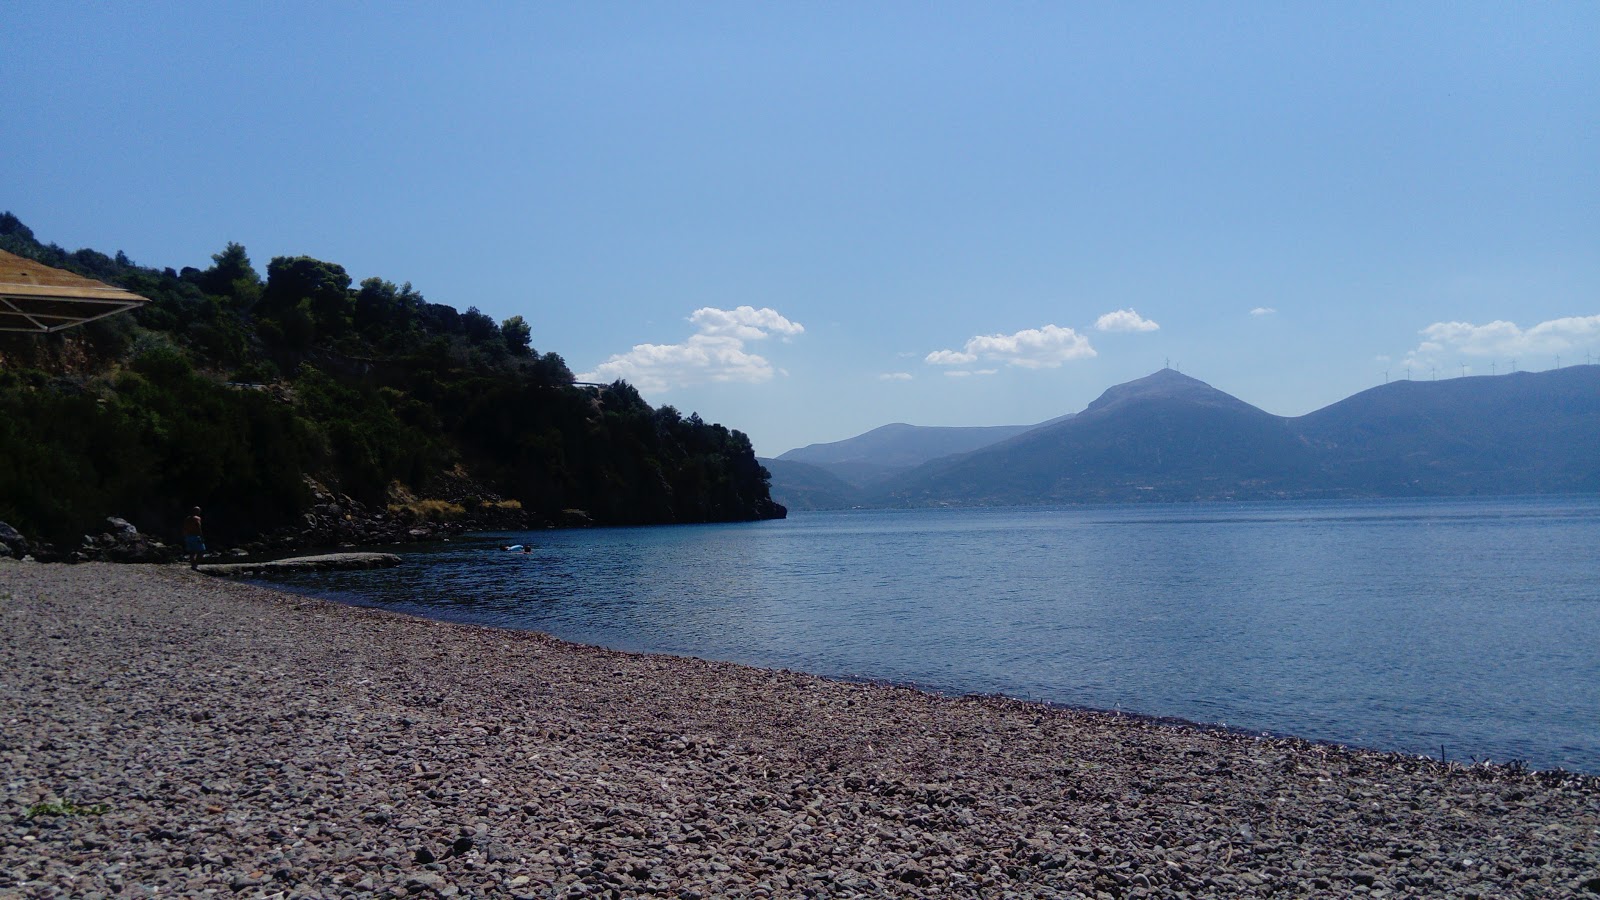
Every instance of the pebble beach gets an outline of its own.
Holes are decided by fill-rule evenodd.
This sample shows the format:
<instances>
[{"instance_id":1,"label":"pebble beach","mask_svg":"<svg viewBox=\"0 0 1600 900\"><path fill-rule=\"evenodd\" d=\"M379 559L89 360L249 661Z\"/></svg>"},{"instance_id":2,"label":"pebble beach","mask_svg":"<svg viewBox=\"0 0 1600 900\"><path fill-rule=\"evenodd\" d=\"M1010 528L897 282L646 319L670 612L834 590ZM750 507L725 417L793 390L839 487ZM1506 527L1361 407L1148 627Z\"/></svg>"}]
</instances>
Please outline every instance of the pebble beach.
<instances>
[{"instance_id":1,"label":"pebble beach","mask_svg":"<svg viewBox=\"0 0 1600 900\"><path fill-rule=\"evenodd\" d=\"M616 652L529 633L443 623L317 600L163 565L0 563L0 897L364 897L830 897L1600 897L1600 781L1587 775L1454 763L987 697L955 697L686 658Z\"/></svg>"}]
</instances>

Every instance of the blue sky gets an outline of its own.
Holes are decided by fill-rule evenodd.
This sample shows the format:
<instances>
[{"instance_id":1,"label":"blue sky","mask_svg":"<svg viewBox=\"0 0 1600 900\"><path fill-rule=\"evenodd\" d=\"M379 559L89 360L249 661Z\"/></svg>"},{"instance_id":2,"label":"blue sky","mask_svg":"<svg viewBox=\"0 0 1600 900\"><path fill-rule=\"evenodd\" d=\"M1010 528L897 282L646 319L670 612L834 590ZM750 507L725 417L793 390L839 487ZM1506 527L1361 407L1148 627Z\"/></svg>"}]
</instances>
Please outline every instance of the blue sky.
<instances>
[{"instance_id":1,"label":"blue sky","mask_svg":"<svg viewBox=\"0 0 1600 900\"><path fill-rule=\"evenodd\" d=\"M1389 378L1499 373L1600 359L1600 4L1044 4L916 3L95 4L11 3L0 39L1 202L49 242L126 253L141 264L203 267L227 241L243 242L261 271L272 256L308 254L415 287L431 300L529 320L536 349L561 352L576 373L633 380L648 398L748 432L763 456L889 424L987 425L1034 422L1079 409L1107 387L1173 365L1271 412L1297 416Z\"/></svg>"}]
</instances>

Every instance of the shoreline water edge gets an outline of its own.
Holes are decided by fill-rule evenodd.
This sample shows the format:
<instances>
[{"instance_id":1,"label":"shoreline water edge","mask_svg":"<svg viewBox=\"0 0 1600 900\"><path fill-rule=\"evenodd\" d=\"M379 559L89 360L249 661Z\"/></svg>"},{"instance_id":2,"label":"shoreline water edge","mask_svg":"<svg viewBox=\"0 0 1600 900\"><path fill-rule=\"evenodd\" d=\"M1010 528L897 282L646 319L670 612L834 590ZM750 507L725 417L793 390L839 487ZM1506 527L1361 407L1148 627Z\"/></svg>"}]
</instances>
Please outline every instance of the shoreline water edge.
<instances>
[{"instance_id":1,"label":"shoreline water edge","mask_svg":"<svg viewBox=\"0 0 1600 900\"><path fill-rule=\"evenodd\" d=\"M0 895L32 898L112 896L370 897L431 896L903 897L1564 896L1600 895L1600 778L1461 764L991 697L952 697L681 657L635 654L567 643L541 634L435 622L212 578L180 566L0 562L0 830Z\"/></svg>"}]
</instances>

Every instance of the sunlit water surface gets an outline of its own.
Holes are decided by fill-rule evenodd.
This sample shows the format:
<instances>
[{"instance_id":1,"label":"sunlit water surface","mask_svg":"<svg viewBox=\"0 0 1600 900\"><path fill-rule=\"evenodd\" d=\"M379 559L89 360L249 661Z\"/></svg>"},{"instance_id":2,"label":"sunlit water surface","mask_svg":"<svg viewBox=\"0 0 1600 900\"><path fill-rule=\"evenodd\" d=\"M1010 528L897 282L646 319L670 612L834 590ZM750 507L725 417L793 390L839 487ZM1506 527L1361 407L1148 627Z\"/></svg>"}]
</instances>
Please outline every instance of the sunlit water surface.
<instances>
[{"instance_id":1,"label":"sunlit water surface","mask_svg":"<svg viewBox=\"0 0 1600 900\"><path fill-rule=\"evenodd\" d=\"M320 595L443 619L547 632L569 640L623 649L681 654L836 676L901 682L952 693L989 693L1204 722L1426 755L1506 761L1600 773L1600 497L817 512L768 523L506 533L409 550L398 569L292 576L275 582ZM524 541L533 553L501 552L497 545Z\"/></svg>"}]
</instances>

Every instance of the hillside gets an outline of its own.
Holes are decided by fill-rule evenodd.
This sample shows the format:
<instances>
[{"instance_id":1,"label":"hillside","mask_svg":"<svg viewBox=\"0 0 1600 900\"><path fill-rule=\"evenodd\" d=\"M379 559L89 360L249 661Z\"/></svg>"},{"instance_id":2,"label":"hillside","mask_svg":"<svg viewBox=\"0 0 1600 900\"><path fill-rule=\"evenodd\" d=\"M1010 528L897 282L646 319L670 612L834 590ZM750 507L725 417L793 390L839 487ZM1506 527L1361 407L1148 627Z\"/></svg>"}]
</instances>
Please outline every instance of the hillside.
<instances>
[{"instance_id":1,"label":"hillside","mask_svg":"<svg viewBox=\"0 0 1600 900\"><path fill-rule=\"evenodd\" d=\"M305 527L314 518L346 520L358 506L384 522L429 521L530 526L567 521L612 524L723 521L782 516L745 434L666 407L653 410L630 385L579 386L559 354L534 350L530 328L519 315L498 323L478 310L430 302L410 286L372 277L356 285L340 265L307 257L274 257L263 278L239 244L227 244L208 269L155 269L91 250L68 251L39 241L14 215L0 214L0 250L134 291L153 301L137 310L50 335L0 334L0 498L0 519L38 542L70 544L114 515L148 532L171 537L188 506L202 505L213 541L230 544Z\"/></svg>"},{"instance_id":2,"label":"hillside","mask_svg":"<svg viewBox=\"0 0 1600 900\"><path fill-rule=\"evenodd\" d=\"M783 453L776 459L817 466L858 487L869 485L932 460L969 452L1070 417L1070 415L1034 425L965 427L915 426L902 423L886 425L841 441L813 444Z\"/></svg>"},{"instance_id":3,"label":"hillside","mask_svg":"<svg viewBox=\"0 0 1600 900\"><path fill-rule=\"evenodd\" d=\"M784 459L757 459L770 472L772 499L790 510L846 509L863 504L863 494L859 487L845 481L823 467Z\"/></svg>"},{"instance_id":4,"label":"hillside","mask_svg":"<svg viewBox=\"0 0 1600 900\"><path fill-rule=\"evenodd\" d=\"M1600 366L1587 365L1542 372L1459 378L1436 382L1402 381L1364 391L1291 422L1322 460L1322 477L1331 485L1362 495L1452 494L1526 494L1600 491Z\"/></svg>"},{"instance_id":5,"label":"hillside","mask_svg":"<svg viewBox=\"0 0 1600 900\"><path fill-rule=\"evenodd\" d=\"M963 455L930 462L879 484L865 500L872 505L900 506L1412 496L1600 491L1600 366L1579 366L1550 372L1388 384L1298 418L1276 417L1199 381L1168 369L1108 390L1079 415Z\"/></svg>"},{"instance_id":6,"label":"hillside","mask_svg":"<svg viewBox=\"0 0 1600 900\"><path fill-rule=\"evenodd\" d=\"M1066 502L1115 502L1137 500L1222 499L1273 496L1308 465L1307 454L1284 421L1172 369L1110 389L1076 416L956 458L932 462L882 484L872 499L888 505L966 504L987 505Z\"/></svg>"}]
</instances>

